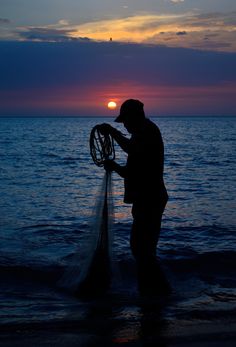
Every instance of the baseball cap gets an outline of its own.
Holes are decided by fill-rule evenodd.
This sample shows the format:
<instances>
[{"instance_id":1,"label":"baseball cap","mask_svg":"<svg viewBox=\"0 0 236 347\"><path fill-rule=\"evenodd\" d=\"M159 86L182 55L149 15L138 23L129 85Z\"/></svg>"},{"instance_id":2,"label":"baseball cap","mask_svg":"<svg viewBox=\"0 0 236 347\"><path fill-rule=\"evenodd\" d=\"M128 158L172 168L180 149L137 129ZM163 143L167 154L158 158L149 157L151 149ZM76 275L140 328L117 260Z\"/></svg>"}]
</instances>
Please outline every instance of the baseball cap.
<instances>
[{"instance_id":1,"label":"baseball cap","mask_svg":"<svg viewBox=\"0 0 236 347\"><path fill-rule=\"evenodd\" d=\"M125 122L123 121L131 116L136 116L141 117L139 116L144 116L144 111L143 109L144 105L141 101L134 99L128 99L121 105L120 109L120 113L116 119L114 121L120 123Z\"/></svg>"}]
</instances>

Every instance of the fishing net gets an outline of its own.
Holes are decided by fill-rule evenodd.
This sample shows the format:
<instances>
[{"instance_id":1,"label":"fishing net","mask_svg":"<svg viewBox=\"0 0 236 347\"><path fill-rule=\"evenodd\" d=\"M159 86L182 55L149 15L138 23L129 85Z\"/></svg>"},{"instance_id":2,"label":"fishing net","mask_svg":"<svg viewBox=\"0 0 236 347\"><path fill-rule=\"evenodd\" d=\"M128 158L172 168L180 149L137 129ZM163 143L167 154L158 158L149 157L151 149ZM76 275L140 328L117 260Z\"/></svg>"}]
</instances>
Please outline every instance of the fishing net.
<instances>
[{"instance_id":1,"label":"fishing net","mask_svg":"<svg viewBox=\"0 0 236 347\"><path fill-rule=\"evenodd\" d=\"M97 196L94 211L94 216L86 240L80 244L80 246L72 259L59 283L63 287L73 291L80 296L89 296L98 294L103 292L109 288L111 280L111 260L112 238L112 225L113 215L112 192L112 187L111 172L105 170L103 181ZM115 153L113 139L107 134L102 134L99 129L99 126L95 126L92 130L90 136L90 153L95 164L100 167L104 167L104 162L109 159L111 160L115 159Z\"/></svg>"}]
</instances>

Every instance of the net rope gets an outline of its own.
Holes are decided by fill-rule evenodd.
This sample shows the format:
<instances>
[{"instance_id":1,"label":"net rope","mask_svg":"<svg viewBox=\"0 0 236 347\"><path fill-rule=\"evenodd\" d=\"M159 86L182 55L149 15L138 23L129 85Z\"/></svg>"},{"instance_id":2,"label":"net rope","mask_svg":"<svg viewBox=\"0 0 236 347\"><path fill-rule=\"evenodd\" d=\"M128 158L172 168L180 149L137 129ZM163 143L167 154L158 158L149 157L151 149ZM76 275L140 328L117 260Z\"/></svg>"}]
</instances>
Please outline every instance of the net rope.
<instances>
[{"instance_id":1,"label":"net rope","mask_svg":"<svg viewBox=\"0 0 236 347\"><path fill-rule=\"evenodd\" d=\"M93 160L96 165L100 167L104 166L105 161L109 159L110 160L114 160L115 158L115 151L113 138L107 133L102 133L100 130L100 126L98 125L92 129L90 136L90 153Z\"/></svg>"}]
</instances>

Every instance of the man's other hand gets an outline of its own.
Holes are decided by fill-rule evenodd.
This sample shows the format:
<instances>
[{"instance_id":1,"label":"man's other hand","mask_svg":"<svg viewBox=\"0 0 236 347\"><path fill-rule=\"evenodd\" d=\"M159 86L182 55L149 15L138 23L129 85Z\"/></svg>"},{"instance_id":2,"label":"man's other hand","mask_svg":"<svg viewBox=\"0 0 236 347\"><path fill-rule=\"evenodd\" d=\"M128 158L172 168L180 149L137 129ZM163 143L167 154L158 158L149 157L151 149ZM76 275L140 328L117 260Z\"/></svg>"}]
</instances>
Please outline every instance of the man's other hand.
<instances>
[{"instance_id":1,"label":"man's other hand","mask_svg":"<svg viewBox=\"0 0 236 347\"><path fill-rule=\"evenodd\" d=\"M106 123L102 123L104 124L100 124L98 127L99 132L100 131L102 135L106 135L111 133L113 128L110 124Z\"/></svg>"},{"instance_id":2,"label":"man's other hand","mask_svg":"<svg viewBox=\"0 0 236 347\"><path fill-rule=\"evenodd\" d=\"M105 170L110 172L115 170L115 162L113 160L109 160L109 159L105 161L104 164L104 168Z\"/></svg>"}]
</instances>

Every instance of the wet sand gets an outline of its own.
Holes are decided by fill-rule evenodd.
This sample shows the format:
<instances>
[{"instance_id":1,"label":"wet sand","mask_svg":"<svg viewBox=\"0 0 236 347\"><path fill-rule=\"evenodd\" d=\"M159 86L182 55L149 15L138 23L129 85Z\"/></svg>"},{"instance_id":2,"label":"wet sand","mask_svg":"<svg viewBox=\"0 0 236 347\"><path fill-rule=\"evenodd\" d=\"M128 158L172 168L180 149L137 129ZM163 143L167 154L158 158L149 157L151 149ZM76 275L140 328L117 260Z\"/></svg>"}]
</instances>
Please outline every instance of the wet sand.
<instances>
[{"instance_id":1,"label":"wet sand","mask_svg":"<svg viewBox=\"0 0 236 347\"><path fill-rule=\"evenodd\" d=\"M155 337L151 334L147 336L136 336L133 331L125 330L116 334L111 334L108 327L107 332L98 332L95 334L84 331L84 329L77 329L77 331L67 328L63 332L63 328L58 331L48 331L22 330L20 329L14 332L9 332L1 333L1 337L0 346L9 347L47 347L52 346L65 347L69 346L74 347L111 346L138 346L177 347L179 346L184 347L199 347L231 347L235 346L236 340L236 323L230 327L221 325L220 328L220 332L216 332L218 327L215 327L215 332L211 331L202 333L201 331L197 332L197 326L193 335L188 331L181 331L181 334L174 334L158 336L158 332Z\"/></svg>"},{"instance_id":2,"label":"wet sand","mask_svg":"<svg viewBox=\"0 0 236 347\"><path fill-rule=\"evenodd\" d=\"M84 311L65 319L52 322L30 323L10 325L5 325L0 328L1 333L0 346L3 347L47 347L51 346L64 347L125 346L189 347L231 347L235 345L236 341L236 315L224 313L219 317L205 318L181 317L177 315L173 318L168 310L168 306L173 305L173 303L165 303L153 300L134 300L130 302L125 300L119 302L103 299L102 301L96 300L88 305Z\"/></svg>"}]
</instances>

